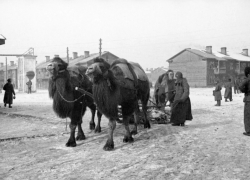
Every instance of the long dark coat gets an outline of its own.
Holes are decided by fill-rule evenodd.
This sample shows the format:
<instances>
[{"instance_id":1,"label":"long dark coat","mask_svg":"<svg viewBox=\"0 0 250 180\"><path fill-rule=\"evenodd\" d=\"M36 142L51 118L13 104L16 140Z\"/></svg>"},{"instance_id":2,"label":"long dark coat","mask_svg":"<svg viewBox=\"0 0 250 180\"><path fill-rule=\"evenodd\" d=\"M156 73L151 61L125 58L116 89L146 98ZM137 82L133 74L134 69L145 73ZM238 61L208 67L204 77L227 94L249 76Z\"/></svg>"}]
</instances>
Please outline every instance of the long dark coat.
<instances>
[{"instance_id":1,"label":"long dark coat","mask_svg":"<svg viewBox=\"0 0 250 180\"><path fill-rule=\"evenodd\" d=\"M215 98L215 101L222 100L221 90L222 88L220 84L217 84L214 91L213 90L214 93L213 94Z\"/></svg>"},{"instance_id":2,"label":"long dark coat","mask_svg":"<svg viewBox=\"0 0 250 180\"><path fill-rule=\"evenodd\" d=\"M172 106L172 111L170 121L171 123L178 124L185 123L186 120L191 120L193 119L191 109L191 104L189 96L189 85L186 79L184 78L183 77L180 81L176 81L175 86L176 94L175 92L174 102Z\"/></svg>"},{"instance_id":3,"label":"long dark coat","mask_svg":"<svg viewBox=\"0 0 250 180\"><path fill-rule=\"evenodd\" d=\"M4 98L3 100L4 104L13 104L13 95L15 95L15 92L12 84L10 83L6 83L3 88L3 90L5 90Z\"/></svg>"},{"instance_id":4,"label":"long dark coat","mask_svg":"<svg viewBox=\"0 0 250 180\"><path fill-rule=\"evenodd\" d=\"M244 100L243 100L245 104L244 107L244 121L245 131L246 133L250 133L250 79L248 78L249 79L245 79L240 83L239 88L241 91L241 92L245 93L245 95Z\"/></svg>"},{"instance_id":5,"label":"long dark coat","mask_svg":"<svg viewBox=\"0 0 250 180\"><path fill-rule=\"evenodd\" d=\"M225 89L224 98L227 98L231 100L232 98L232 83L231 82L227 82L226 84L225 82Z\"/></svg>"}]
</instances>

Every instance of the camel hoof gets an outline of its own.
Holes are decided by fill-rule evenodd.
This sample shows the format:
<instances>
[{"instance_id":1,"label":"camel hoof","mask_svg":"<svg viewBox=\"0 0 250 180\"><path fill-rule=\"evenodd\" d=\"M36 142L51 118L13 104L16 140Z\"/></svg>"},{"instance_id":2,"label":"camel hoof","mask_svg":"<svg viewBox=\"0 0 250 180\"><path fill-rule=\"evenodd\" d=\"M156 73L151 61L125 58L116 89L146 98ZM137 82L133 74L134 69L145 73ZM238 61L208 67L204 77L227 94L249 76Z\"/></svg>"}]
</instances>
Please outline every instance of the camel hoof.
<instances>
[{"instance_id":1,"label":"camel hoof","mask_svg":"<svg viewBox=\"0 0 250 180\"><path fill-rule=\"evenodd\" d=\"M135 135L138 134L137 130L132 130L131 133L131 135Z\"/></svg>"},{"instance_id":2,"label":"camel hoof","mask_svg":"<svg viewBox=\"0 0 250 180\"><path fill-rule=\"evenodd\" d=\"M95 133L100 133L101 131L101 127L96 126L98 127L95 128Z\"/></svg>"},{"instance_id":3,"label":"camel hoof","mask_svg":"<svg viewBox=\"0 0 250 180\"><path fill-rule=\"evenodd\" d=\"M107 141L104 147L103 146L103 150L108 151L110 151L114 149L114 142L113 141L111 142Z\"/></svg>"},{"instance_id":4,"label":"camel hoof","mask_svg":"<svg viewBox=\"0 0 250 180\"><path fill-rule=\"evenodd\" d=\"M130 143L134 142L134 141L133 137L130 137L124 136L123 142L125 143L129 142Z\"/></svg>"},{"instance_id":5,"label":"camel hoof","mask_svg":"<svg viewBox=\"0 0 250 180\"><path fill-rule=\"evenodd\" d=\"M85 140L86 138L84 134L78 134L76 138L77 141L81 140Z\"/></svg>"},{"instance_id":6,"label":"camel hoof","mask_svg":"<svg viewBox=\"0 0 250 180\"><path fill-rule=\"evenodd\" d=\"M90 130L95 130L95 123L90 123L89 126Z\"/></svg>"},{"instance_id":7,"label":"camel hoof","mask_svg":"<svg viewBox=\"0 0 250 180\"><path fill-rule=\"evenodd\" d=\"M67 146L65 147L76 147L76 142L72 142L68 141L65 145Z\"/></svg>"},{"instance_id":8,"label":"camel hoof","mask_svg":"<svg viewBox=\"0 0 250 180\"><path fill-rule=\"evenodd\" d=\"M144 125L144 128L146 128L150 129L151 127L150 123L148 122L147 121Z\"/></svg>"}]
</instances>

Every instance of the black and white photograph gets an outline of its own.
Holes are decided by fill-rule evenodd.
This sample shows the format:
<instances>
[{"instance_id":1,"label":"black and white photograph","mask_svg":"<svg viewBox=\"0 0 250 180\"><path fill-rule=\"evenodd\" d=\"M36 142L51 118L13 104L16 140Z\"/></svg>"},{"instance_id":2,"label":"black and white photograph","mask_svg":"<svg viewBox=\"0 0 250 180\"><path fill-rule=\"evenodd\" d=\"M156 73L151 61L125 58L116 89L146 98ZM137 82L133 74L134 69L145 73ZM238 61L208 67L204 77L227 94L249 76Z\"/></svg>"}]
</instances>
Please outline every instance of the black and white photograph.
<instances>
[{"instance_id":1,"label":"black and white photograph","mask_svg":"<svg viewBox=\"0 0 250 180\"><path fill-rule=\"evenodd\" d=\"M250 179L250 32L250 0L0 0L0 180L245 180Z\"/></svg>"}]
</instances>

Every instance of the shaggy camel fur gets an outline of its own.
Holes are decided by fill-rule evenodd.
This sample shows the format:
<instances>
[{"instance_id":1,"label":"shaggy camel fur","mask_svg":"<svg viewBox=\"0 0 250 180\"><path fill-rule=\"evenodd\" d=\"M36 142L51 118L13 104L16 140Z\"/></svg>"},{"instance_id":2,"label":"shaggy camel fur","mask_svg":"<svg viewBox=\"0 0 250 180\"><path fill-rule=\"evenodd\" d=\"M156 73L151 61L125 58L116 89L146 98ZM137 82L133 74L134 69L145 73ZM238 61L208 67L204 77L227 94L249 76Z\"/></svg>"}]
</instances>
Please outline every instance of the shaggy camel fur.
<instances>
[{"instance_id":1,"label":"shaggy camel fur","mask_svg":"<svg viewBox=\"0 0 250 180\"><path fill-rule=\"evenodd\" d=\"M92 98L88 96L85 96L81 93L75 90L75 87L79 87L91 93L92 93L92 83L89 79L85 74L87 67L76 67L68 68L68 64L58 57L55 57L49 65L48 63L47 69L50 73L49 86L48 91L49 89L49 97L53 99L53 109L56 114L61 118L65 118L69 117L71 119L70 126L69 125L71 131L69 140L66 144L67 147L76 147L76 140L84 140L85 136L81 126L82 122L82 118L86 110L86 107L89 107L91 109L92 117L90 123L90 129L95 129L95 131L96 132L101 132L100 122L102 114L98 110L97 114L98 118L98 124L95 128L94 116L95 118L96 107L94 103ZM78 128L77 136L75 139L75 130L77 126Z\"/></svg>"},{"instance_id":2,"label":"shaggy camel fur","mask_svg":"<svg viewBox=\"0 0 250 180\"><path fill-rule=\"evenodd\" d=\"M114 149L113 132L116 126L116 119L118 119L118 105L121 106L123 121L126 131L123 142L133 142L134 140L132 136L133 134L137 134L137 125L139 120L138 115L139 111L138 100L141 100L144 117L144 128L150 128L150 124L147 118L147 113L146 115L147 108L147 104L149 97L150 88L149 87L149 81L143 81L137 80L138 84L136 86L134 81L124 78L123 72L118 68L114 67L110 68L110 66L104 59L100 58L96 58L91 66L88 67L86 74L91 78L94 83L93 88L93 94L94 100L98 108L109 120L109 134L108 139L103 149L106 150L110 150ZM129 117L134 113L135 118L134 127L130 133L129 124Z\"/></svg>"}]
</instances>

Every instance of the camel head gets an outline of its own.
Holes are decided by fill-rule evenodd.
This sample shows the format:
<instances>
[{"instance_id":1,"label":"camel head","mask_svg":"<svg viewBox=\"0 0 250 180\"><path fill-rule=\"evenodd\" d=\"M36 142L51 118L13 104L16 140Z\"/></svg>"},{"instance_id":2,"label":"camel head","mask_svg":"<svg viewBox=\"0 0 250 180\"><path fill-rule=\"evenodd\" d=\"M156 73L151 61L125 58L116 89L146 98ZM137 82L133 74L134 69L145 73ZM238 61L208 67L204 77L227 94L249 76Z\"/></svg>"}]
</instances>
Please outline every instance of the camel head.
<instances>
[{"instance_id":1,"label":"camel head","mask_svg":"<svg viewBox=\"0 0 250 180\"><path fill-rule=\"evenodd\" d=\"M59 57L55 57L47 66L47 70L50 74L51 77L56 77L59 73L63 72L67 69L68 63L67 63L60 58Z\"/></svg>"},{"instance_id":2,"label":"camel head","mask_svg":"<svg viewBox=\"0 0 250 180\"><path fill-rule=\"evenodd\" d=\"M92 80L90 81L94 81L95 78L96 80L96 78L105 76L105 75L108 71L110 67L110 64L103 59L101 58L96 58L95 60L94 58L94 63L89 66L86 72L86 75Z\"/></svg>"}]
</instances>

